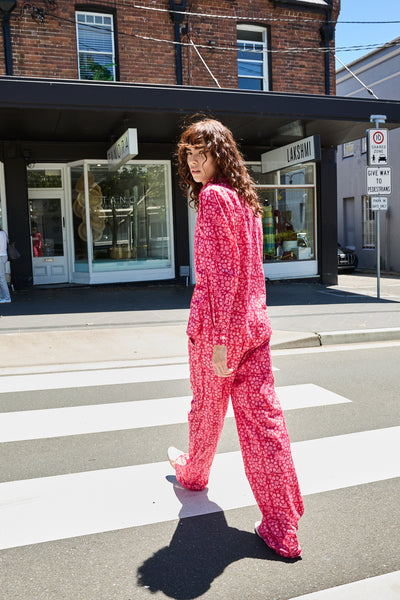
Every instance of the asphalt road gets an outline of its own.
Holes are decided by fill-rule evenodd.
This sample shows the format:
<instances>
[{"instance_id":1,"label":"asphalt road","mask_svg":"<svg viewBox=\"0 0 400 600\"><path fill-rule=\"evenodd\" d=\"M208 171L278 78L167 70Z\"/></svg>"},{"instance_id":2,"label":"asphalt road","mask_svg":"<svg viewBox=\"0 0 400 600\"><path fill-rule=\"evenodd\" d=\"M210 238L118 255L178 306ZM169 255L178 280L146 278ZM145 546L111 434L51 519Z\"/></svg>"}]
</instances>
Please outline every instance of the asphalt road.
<instances>
[{"instance_id":1,"label":"asphalt road","mask_svg":"<svg viewBox=\"0 0 400 600\"><path fill-rule=\"evenodd\" d=\"M398 388L399 342L276 351L273 355L276 383L285 412L305 504L305 516L300 520L299 535L304 554L300 562L281 561L254 535L253 526L260 514L244 483L234 419L228 415L207 492L190 493L177 486L166 460L166 448L172 444L185 449L187 437L186 413L191 394L184 360L149 362L110 369L86 370L84 364L68 371L42 368L35 373L0 377L0 437L1 443L0 486L0 538L1 600L149 600L155 598L226 600L287 600L329 589L329 599L391 600L399 595L390 578L371 579L400 571L399 506L400 481L399 454L400 409ZM364 581L365 587L347 588L349 583ZM356 595L345 595L353 588Z\"/></svg>"}]
</instances>

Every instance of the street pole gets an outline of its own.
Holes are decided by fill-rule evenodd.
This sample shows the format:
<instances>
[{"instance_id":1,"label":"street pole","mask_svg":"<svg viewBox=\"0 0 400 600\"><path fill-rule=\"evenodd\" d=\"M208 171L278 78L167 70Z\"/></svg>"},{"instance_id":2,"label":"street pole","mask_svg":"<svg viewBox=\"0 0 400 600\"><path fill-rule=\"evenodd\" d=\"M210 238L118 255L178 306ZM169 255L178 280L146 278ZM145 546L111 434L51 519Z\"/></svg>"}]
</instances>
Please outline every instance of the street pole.
<instances>
[{"instance_id":1,"label":"street pole","mask_svg":"<svg viewBox=\"0 0 400 600\"><path fill-rule=\"evenodd\" d=\"M376 250L377 270L377 298L380 299L380 210L379 210L377 211L376 212Z\"/></svg>"},{"instance_id":2,"label":"street pole","mask_svg":"<svg viewBox=\"0 0 400 600\"><path fill-rule=\"evenodd\" d=\"M377 298L380 299L380 209L376 211L376 259L377 265L376 269L377 273ZM370 122L374 123L376 129L379 129L381 123L385 124L386 120L386 115L371 115Z\"/></svg>"}]
</instances>

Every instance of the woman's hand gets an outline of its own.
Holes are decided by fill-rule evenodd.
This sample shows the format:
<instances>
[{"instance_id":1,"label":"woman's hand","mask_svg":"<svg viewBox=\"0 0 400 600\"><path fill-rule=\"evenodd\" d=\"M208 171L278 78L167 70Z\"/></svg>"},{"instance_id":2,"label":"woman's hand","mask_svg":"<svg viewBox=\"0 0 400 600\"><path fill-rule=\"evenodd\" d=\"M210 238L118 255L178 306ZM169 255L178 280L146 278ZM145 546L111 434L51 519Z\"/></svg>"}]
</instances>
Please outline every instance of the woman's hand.
<instances>
[{"instance_id":1,"label":"woman's hand","mask_svg":"<svg viewBox=\"0 0 400 600\"><path fill-rule=\"evenodd\" d=\"M229 377L233 373L233 369L229 369L227 365L227 347L223 345L214 345L213 350L212 363L215 375L221 377Z\"/></svg>"}]
</instances>

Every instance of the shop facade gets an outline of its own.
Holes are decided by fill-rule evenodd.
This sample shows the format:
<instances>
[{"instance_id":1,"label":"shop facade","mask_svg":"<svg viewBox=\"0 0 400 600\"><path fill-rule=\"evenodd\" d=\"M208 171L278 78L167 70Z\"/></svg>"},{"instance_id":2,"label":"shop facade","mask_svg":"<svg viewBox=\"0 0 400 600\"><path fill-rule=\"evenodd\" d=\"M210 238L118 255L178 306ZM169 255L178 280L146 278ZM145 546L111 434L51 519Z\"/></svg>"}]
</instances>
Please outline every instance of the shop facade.
<instances>
[{"instance_id":1,"label":"shop facade","mask_svg":"<svg viewBox=\"0 0 400 600\"><path fill-rule=\"evenodd\" d=\"M363 131L371 113L382 112L388 115L389 128L400 122L400 104L395 102L358 101L325 97L248 91L129 85L109 86L104 83L45 81L4 78L0 83L3 93L0 99L1 125L0 180L1 221L23 256L12 264L12 280L17 289L33 285L82 284L159 281L185 282L188 276L194 282L192 245L195 217L180 189L174 158L175 145L185 119L202 110L222 120L233 132L241 147L264 207L263 221L264 235L263 255L265 276L271 279L314 278L326 283L336 283L336 144L354 137L354 131ZM107 159L107 150L126 129L137 128L138 155L117 167ZM314 144L312 154L308 152L310 138Z\"/></svg>"},{"instance_id":2,"label":"shop facade","mask_svg":"<svg viewBox=\"0 0 400 600\"><path fill-rule=\"evenodd\" d=\"M171 168L169 161L130 161L118 170L110 170L107 161L103 160L83 160L63 165L55 164L38 164L27 167L27 178L33 285L67 283L95 284L120 282L171 279L175 277L172 216Z\"/></svg>"}]
</instances>

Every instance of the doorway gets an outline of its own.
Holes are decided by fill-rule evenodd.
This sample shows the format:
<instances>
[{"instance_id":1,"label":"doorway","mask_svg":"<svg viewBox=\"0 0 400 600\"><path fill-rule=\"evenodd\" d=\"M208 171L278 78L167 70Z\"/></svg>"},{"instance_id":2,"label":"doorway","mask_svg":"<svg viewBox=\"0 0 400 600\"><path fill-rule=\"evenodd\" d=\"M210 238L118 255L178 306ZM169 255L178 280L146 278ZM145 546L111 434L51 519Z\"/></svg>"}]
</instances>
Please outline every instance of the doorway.
<instances>
[{"instance_id":1,"label":"doorway","mask_svg":"<svg viewBox=\"0 0 400 600\"><path fill-rule=\"evenodd\" d=\"M28 194L31 239L32 255L33 285L65 283L69 281L69 276L67 254L64 193L62 189L53 188L44 190L29 189Z\"/></svg>"}]
</instances>

